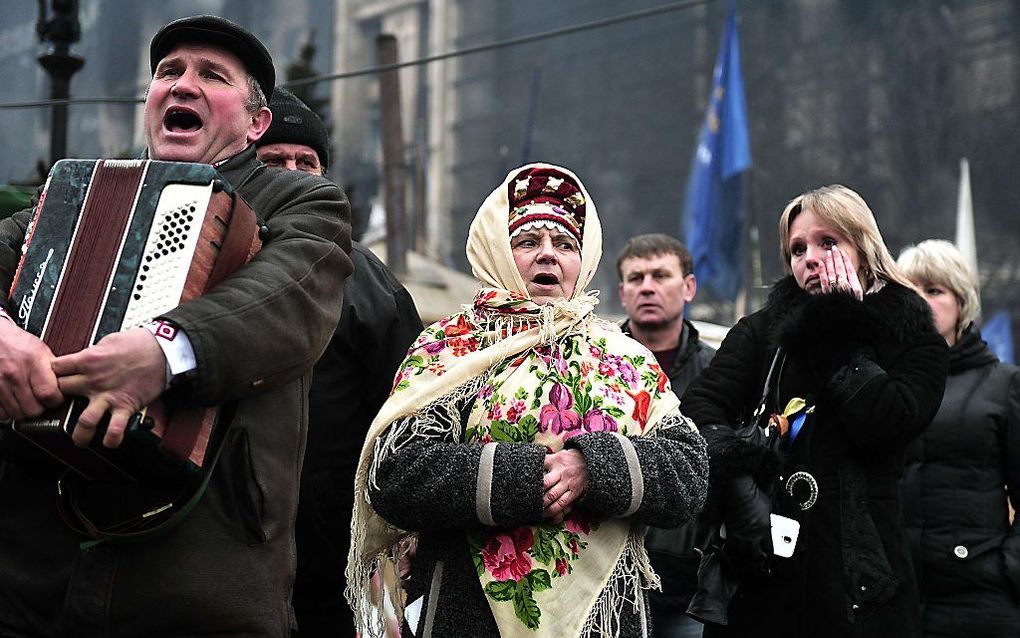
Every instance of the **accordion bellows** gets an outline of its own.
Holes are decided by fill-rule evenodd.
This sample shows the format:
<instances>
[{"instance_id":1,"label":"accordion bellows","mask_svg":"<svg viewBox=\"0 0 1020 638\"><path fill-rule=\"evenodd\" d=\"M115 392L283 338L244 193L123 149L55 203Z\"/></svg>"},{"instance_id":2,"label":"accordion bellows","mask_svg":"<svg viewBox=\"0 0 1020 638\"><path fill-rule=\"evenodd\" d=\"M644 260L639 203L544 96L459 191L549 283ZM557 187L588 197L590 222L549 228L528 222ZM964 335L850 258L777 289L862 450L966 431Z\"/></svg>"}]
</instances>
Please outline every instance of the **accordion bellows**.
<instances>
[{"instance_id":1,"label":"accordion bellows","mask_svg":"<svg viewBox=\"0 0 1020 638\"><path fill-rule=\"evenodd\" d=\"M10 296L12 315L22 328L40 337L58 357L84 349L110 333L142 326L193 297L202 295L250 260L261 246L255 214L211 165L161 161L61 160L53 167L30 224ZM76 448L70 436L86 401L78 397L38 418L13 423L13 429L82 475L95 481L186 484L199 479L223 433L216 408L172 408L160 400L133 417L120 447L110 450L101 445L105 422L88 448Z\"/></svg>"}]
</instances>

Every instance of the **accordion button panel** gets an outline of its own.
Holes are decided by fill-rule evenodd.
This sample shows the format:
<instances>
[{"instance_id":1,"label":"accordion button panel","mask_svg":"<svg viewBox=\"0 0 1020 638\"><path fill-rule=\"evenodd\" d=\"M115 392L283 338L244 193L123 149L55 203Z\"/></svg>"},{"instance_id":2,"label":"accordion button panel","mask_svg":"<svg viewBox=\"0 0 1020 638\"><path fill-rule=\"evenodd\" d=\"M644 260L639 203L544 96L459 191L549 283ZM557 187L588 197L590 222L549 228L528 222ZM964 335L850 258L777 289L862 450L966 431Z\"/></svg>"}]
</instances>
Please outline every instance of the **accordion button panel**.
<instances>
[{"instance_id":1,"label":"accordion button panel","mask_svg":"<svg viewBox=\"0 0 1020 638\"><path fill-rule=\"evenodd\" d=\"M197 246L201 228L212 190L212 185L169 184L162 190L129 301L124 316L122 330L145 325L154 318L176 307L179 303Z\"/></svg>"}]
</instances>

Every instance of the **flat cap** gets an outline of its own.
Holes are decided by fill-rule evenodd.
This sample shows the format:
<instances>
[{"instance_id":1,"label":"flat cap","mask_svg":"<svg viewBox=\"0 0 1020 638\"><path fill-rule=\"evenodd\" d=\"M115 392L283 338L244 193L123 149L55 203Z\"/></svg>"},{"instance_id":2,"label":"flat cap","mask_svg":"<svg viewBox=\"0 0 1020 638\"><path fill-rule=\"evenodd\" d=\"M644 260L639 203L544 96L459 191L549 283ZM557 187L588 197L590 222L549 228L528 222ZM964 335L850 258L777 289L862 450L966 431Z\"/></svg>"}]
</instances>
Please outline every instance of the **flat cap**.
<instances>
[{"instance_id":1,"label":"flat cap","mask_svg":"<svg viewBox=\"0 0 1020 638\"><path fill-rule=\"evenodd\" d=\"M268 102L271 98L275 85L275 70L272 57L263 43L252 33L240 26L224 18L210 15L199 15L177 19L167 24L158 31L150 43L150 71L154 74L159 63L173 48L184 42L206 43L219 46L235 54L258 83Z\"/></svg>"}]
</instances>

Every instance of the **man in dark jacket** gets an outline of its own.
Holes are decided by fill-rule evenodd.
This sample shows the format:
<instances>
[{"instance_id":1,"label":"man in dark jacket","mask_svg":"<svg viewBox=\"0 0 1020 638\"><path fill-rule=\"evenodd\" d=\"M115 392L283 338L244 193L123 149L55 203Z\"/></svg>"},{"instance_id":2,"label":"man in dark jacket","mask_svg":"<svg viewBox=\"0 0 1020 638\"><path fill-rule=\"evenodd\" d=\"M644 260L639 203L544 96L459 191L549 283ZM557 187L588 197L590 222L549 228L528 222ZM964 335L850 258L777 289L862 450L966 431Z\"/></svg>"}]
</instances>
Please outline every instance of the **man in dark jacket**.
<instances>
[{"instance_id":1,"label":"man in dark jacket","mask_svg":"<svg viewBox=\"0 0 1020 638\"><path fill-rule=\"evenodd\" d=\"M47 345L6 318L0 319L0 421L37 416L69 395L87 396L89 404L74 430L75 443L88 444L104 414L111 416L102 444L118 447L129 416L172 387L166 398L187 405L232 405L233 418L204 495L174 528L132 543L99 541L66 527L54 504L60 472L9 431L3 431L0 487L0 634L20 636L231 635L288 636L294 626L290 595L295 567L293 525L298 499L298 477L304 450L310 373L338 322L344 278L351 272L349 206L341 190L323 178L268 169L257 161L253 145L272 120L265 102L275 85L272 57L250 32L219 17L199 16L172 21L158 32L150 44L151 79L145 106L146 153L152 159L211 163L251 206L263 227L261 252L207 295L189 301L158 318L160 330L136 329L113 333L81 352L55 358ZM64 477L76 485L77 505L91 518L137 524L159 514L166 494L154 488L93 484ZM31 209L0 222L0 288L7 291L18 263Z\"/></svg>"},{"instance_id":2,"label":"man in dark jacket","mask_svg":"<svg viewBox=\"0 0 1020 638\"><path fill-rule=\"evenodd\" d=\"M681 242L665 234L645 234L630 239L617 258L620 298L628 317L623 326L624 331L652 351L663 370L667 372L673 392L680 398L689 384L707 365L716 351L700 341L696 328L684 318L685 306L693 300L697 287L691 255ZM646 547L654 569L662 579L662 592L652 592L650 596L655 633L664 636L701 636L702 624L685 615L686 608L697 589L698 554L694 550L710 531L701 527L696 519L677 529L650 528L646 537Z\"/></svg>"},{"instance_id":3,"label":"man in dark jacket","mask_svg":"<svg viewBox=\"0 0 1020 638\"><path fill-rule=\"evenodd\" d=\"M371 251L354 241L351 256L356 269L345 285L340 322L325 353L315 366L310 390L309 425L296 527L297 569L293 598L300 636L354 636L354 617L344 598L344 572L350 540L350 520L354 502L353 485L360 450L372 420L391 390L394 375L408 348L424 328L410 295L391 272ZM319 116L288 90L278 87L270 104L274 123L256 144L259 159L271 166L323 175L329 166L329 143L327 131Z\"/></svg>"}]
</instances>

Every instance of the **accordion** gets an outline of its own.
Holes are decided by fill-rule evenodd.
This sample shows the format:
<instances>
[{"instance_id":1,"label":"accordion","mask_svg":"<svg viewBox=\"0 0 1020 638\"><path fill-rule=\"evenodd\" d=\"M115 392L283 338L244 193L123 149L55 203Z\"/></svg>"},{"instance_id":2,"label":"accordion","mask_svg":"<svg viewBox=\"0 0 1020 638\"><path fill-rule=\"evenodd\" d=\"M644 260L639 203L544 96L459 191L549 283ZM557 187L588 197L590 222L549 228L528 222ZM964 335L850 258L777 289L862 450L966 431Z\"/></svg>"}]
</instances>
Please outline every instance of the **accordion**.
<instances>
[{"instance_id":1,"label":"accordion","mask_svg":"<svg viewBox=\"0 0 1020 638\"><path fill-rule=\"evenodd\" d=\"M195 297L200 296L249 261L261 247L258 222L252 210L211 165L162 161L61 160L53 167L27 230L21 259L10 293L11 314L21 328L41 338L57 357L87 348L111 332L145 326L154 318ZM37 418L12 422L10 428L89 480L105 482L174 485L198 484L209 466L225 431L218 408L188 407L176 408L161 398L131 418L120 447L111 450L101 445L108 419L104 419L90 445L79 449L70 438L77 420L88 400L72 396L65 404Z\"/></svg>"}]
</instances>

